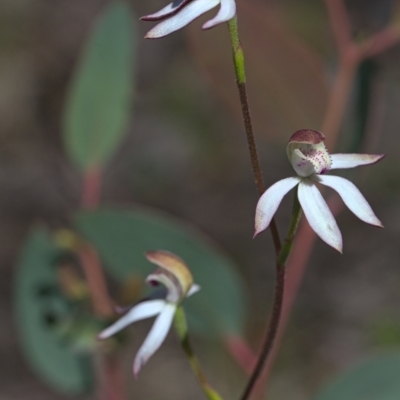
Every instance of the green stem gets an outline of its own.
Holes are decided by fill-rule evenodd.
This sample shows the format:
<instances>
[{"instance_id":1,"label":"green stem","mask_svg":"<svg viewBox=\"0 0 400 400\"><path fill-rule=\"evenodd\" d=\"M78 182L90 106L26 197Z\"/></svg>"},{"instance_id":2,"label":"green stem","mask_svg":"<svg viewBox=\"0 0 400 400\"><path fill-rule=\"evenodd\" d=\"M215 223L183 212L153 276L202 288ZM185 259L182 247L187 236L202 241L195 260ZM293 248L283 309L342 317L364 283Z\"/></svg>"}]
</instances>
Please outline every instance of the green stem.
<instances>
[{"instance_id":1,"label":"green stem","mask_svg":"<svg viewBox=\"0 0 400 400\"><path fill-rule=\"evenodd\" d=\"M187 325L186 318L183 308L179 306L175 314L174 321L174 325L180 339L182 347L187 357L191 367L196 377L206 396L210 400L222 400L222 398L212 387L208 382L203 371L199 362L191 346L189 339L188 329Z\"/></svg>"},{"instance_id":2,"label":"green stem","mask_svg":"<svg viewBox=\"0 0 400 400\"><path fill-rule=\"evenodd\" d=\"M262 372L273 347L281 316L284 295L285 279L285 265L291 252L295 235L298 227L301 216L301 209L296 191L293 204L292 217L286 238L278 255L276 266L276 284L273 308L268 330L258 358L257 363L243 393L240 399L243 400L247 400L255 386Z\"/></svg>"},{"instance_id":3,"label":"green stem","mask_svg":"<svg viewBox=\"0 0 400 400\"><path fill-rule=\"evenodd\" d=\"M239 38L237 18L236 16L228 22L228 26L232 44L233 56L233 61L240 100L245 129L254 178L257 189L260 196L265 192L265 187L256 146L247 96L246 84L245 63L244 53ZM278 256L281 246L281 244L278 230L274 219L271 220L270 227L276 253Z\"/></svg>"}]
</instances>

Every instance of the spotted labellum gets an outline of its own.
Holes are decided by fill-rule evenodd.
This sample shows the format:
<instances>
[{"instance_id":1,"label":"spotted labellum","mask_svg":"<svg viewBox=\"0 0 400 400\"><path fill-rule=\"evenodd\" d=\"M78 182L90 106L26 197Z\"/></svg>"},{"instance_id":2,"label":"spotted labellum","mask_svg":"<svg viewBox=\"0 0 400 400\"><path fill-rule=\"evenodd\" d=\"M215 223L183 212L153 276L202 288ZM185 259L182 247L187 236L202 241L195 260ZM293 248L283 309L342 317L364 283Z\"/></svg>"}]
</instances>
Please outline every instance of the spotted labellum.
<instances>
[{"instance_id":1,"label":"spotted labellum","mask_svg":"<svg viewBox=\"0 0 400 400\"><path fill-rule=\"evenodd\" d=\"M324 175L330 170L351 168L376 163L385 156L381 154L374 155L368 154L329 154L324 143L325 138L323 134L317 131L304 129L296 132L291 136L287 146L287 154L297 176L283 179L271 186L260 198L256 208L255 227L255 235L266 229L269 225L284 196L298 184L298 199L305 215L311 227L321 239L341 253L343 247L341 234L334 217L316 185L318 183L329 187L337 191L348 208L360 219L369 224L382 227L381 223L372 210L367 201L355 185L347 179L336 176Z\"/></svg>"}]
</instances>

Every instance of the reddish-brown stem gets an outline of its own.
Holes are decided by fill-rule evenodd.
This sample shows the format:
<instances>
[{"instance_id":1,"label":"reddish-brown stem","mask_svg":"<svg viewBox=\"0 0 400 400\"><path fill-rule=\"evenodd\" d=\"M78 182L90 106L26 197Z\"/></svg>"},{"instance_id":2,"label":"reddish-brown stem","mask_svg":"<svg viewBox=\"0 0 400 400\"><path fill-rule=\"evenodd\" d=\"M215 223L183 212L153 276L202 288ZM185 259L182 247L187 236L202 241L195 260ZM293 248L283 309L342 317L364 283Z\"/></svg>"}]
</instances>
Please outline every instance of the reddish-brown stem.
<instances>
[{"instance_id":1,"label":"reddish-brown stem","mask_svg":"<svg viewBox=\"0 0 400 400\"><path fill-rule=\"evenodd\" d=\"M326 144L328 148L333 148L336 141L347 105L347 101L358 65L359 61L359 53L355 46L351 45L343 54L345 54L345 58L340 61L338 73L337 73L328 102L328 104L324 119L321 128L321 130L326 137Z\"/></svg>"},{"instance_id":2,"label":"reddish-brown stem","mask_svg":"<svg viewBox=\"0 0 400 400\"><path fill-rule=\"evenodd\" d=\"M265 186L261 169L255 140L252 125L245 83L241 83L237 82L244 123L251 163L255 182L260 197L265 191ZM274 219L273 218L270 224L270 229L276 254L278 255L281 247L281 243L278 230Z\"/></svg>"},{"instance_id":3,"label":"reddish-brown stem","mask_svg":"<svg viewBox=\"0 0 400 400\"><path fill-rule=\"evenodd\" d=\"M287 271L286 288L284 296L281 319L276 336L274 346L267 361L262 378L265 387L272 370L273 365L277 356L278 352L294 303L296 297L299 290L312 249L317 237L305 219L300 224L296 242L294 244L291 258L287 266ZM343 207L343 204L335 194L327 202L332 211L333 215L337 216Z\"/></svg>"},{"instance_id":4,"label":"reddish-brown stem","mask_svg":"<svg viewBox=\"0 0 400 400\"><path fill-rule=\"evenodd\" d=\"M91 298L94 312L97 317L104 318L111 318L114 314L112 303L108 293L106 280L103 271L97 252L90 246L84 243L79 250L79 255ZM99 355L98 383L97 394L99 400L123 400L125 397L121 364L114 354L100 354ZM94 209L99 205L102 180L102 169L95 167L87 170L84 175L82 198L81 204L83 209Z\"/></svg>"},{"instance_id":5,"label":"reddish-brown stem","mask_svg":"<svg viewBox=\"0 0 400 400\"><path fill-rule=\"evenodd\" d=\"M82 208L87 209L93 209L97 207L99 203L101 190L102 178L102 172L101 168L93 167L84 172L84 176L82 196Z\"/></svg>"},{"instance_id":6,"label":"reddish-brown stem","mask_svg":"<svg viewBox=\"0 0 400 400\"><path fill-rule=\"evenodd\" d=\"M338 52L342 55L347 49L349 43L352 43L352 32L350 20L343 0L325 0L325 4L327 8L330 21Z\"/></svg>"},{"instance_id":7,"label":"reddish-brown stem","mask_svg":"<svg viewBox=\"0 0 400 400\"><path fill-rule=\"evenodd\" d=\"M97 252L90 245L83 244L79 250L79 255L82 267L89 290L93 308L95 315L100 318L111 318L114 314L112 302L108 294L107 286L105 278ZM97 395L99 400L122 400L125 398L121 364L113 354L98 354L98 360L100 364L97 371L103 378L97 377L98 382Z\"/></svg>"},{"instance_id":8,"label":"reddish-brown stem","mask_svg":"<svg viewBox=\"0 0 400 400\"><path fill-rule=\"evenodd\" d=\"M225 338L225 344L229 352L246 373L250 375L255 365L257 360L256 356L247 343L242 337L238 336L232 336Z\"/></svg>"},{"instance_id":9,"label":"reddish-brown stem","mask_svg":"<svg viewBox=\"0 0 400 400\"><path fill-rule=\"evenodd\" d=\"M400 42L400 31L399 27L395 26L389 26L380 32L376 34L361 45L361 53L363 58L370 58L375 56L387 50L396 44Z\"/></svg>"},{"instance_id":10,"label":"reddish-brown stem","mask_svg":"<svg viewBox=\"0 0 400 400\"><path fill-rule=\"evenodd\" d=\"M114 314L112 303L108 295L107 287L101 264L96 251L88 245L83 245L79 251L79 255L82 267L88 286L92 302L94 313L100 317L112 317Z\"/></svg>"},{"instance_id":11,"label":"reddish-brown stem","mask_svg":"<svg viewBox=\"0 0 400 400\"><path fill-rule=\"evenodd\" d=\"M93 366L95 371L96 381L96 398L100 400L120 400L125 399L124 381L123 372L120 361L115 354L105 354L101 352L98 352L93 359L94 363Z\"/></svg>"},{"instance_id":12,"label":"reddish-brown stem","mask_svg":"<svg viewBox=\"0 0 400 400\"><path fill-rule=\"evenodd\" d=\"M126 396L123 390L124 384L123 373L119 359L114 355L107 355L104 365L105 369L105 376L107 380L106 391L104 398L106 400L121 400Z\"/></svg>"},{"instance_id":13,"label":"reddish-brown stem","mask_svg":"<svg viewBox=\"0 0 400 400\"><path fill-rule=\"evenodd\" d=\"M269 327L265 339L258 357L257 363L253 370L252 374L240 399L243 400L247 400L255 386L264 368L266 362L272 350L280 322L283 301L285 282L285 267L281 265L277 264L276 270L275 293L272 312L270 320L268 324Z\"/></svg>"}]
</instances>

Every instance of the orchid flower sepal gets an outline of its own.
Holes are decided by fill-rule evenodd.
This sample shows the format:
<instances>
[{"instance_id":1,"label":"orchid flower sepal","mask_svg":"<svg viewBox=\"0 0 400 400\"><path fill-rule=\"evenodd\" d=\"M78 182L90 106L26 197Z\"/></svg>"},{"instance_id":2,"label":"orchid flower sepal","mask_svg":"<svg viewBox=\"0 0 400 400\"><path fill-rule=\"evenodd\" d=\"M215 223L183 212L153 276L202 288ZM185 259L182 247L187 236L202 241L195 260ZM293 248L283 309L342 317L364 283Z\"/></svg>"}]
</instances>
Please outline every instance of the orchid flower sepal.
<instances>
[{"instance_id":1,"label":"orchid flower sepal","mask_svg":"<svg viewBox=\"0 0 400 400\"><path fill-rule=\"evenodd\" d=\"M155 286L161 283L166 287L166 294L165 298L147 298L135 305L124 315L110 326L101 332L97 338L101 340L106 339L133 323L148 318L156 316L157 317L151 329L142 345L138 351L133 364L133 374L136 379L141 369L158 349L166 338L171 326L176 312L183 300L200 290L199 286L193 282L192 276L187 266L178 256L166 251L159 250L146 253L146 256L149 261L158 265L159 269L147 277L146 282L151 285Z\"/></svg>"}]
</instances>

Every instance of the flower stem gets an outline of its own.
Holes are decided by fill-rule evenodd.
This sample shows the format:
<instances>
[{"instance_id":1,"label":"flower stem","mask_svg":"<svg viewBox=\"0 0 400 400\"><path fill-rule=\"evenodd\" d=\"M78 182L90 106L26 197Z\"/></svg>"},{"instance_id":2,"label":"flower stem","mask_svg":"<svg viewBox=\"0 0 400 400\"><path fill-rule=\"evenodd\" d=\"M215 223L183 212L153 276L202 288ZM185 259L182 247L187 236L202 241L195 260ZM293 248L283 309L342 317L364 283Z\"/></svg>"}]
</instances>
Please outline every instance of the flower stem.
<instances>
[{"instance_id":1,"label":"flower stem","mask_svg":"<svg viewBox=\"0 0 400 400\"><path fill-rule=\"evenodd\" d=\"M83 209L94 209L98 206L100 198L101 190L103 175L101 168L92 168L85 171L84 176L81 205Z\"/></svg>"},{"instance_id":2,"label":"flower stem","mask_svg":"<svg viewBox=\"0 0 400 400\"><path fill-rule=\"evenodd\" d=\"M246 84L245 63L244 53L239 38L237 18L236 16L228 22L228 26L232 45L233 55L233 61L236 77L236 81L240 99L241 106L247 141L252 167L255 183L260 196L264 193L265 187L254 136L249 106L247 96ZM278 255L281 247L280 239L276 224L273 218L270 224L271 233L273 240L276 254Z\"/></svg>"},{"instance_id":3,"label":"flower stem","mask_svg":"<svg viewBox=\"0 0 400 400\"><path fill-rule=\"evenodd\" d=\"M240 399L244 400L248 399L260 376L273 347L281 316L284 295L285 279L286 272L285 265L291 252L295 235L298 227L301 216L301 208L296 191L293 204L292 217L286 238L279 253L276 264L276 278L274 302L268 331L263 344L255 367L252 374Z\"/></svg>"},{"instance_id":4,"label":"flower stem","mask_svg":"<svg viewBox=\"0 0 400 400\"><path fill-rule=\"evenodd\" d=\"M186 318L183 308L179 306L175 314L174 321L174 325L180 339L182 347L189 361L191 367L196 377L206 396L210 400L222 400L222 398L212 387L208 382L199 362L192 348L190 343Z\"/></svg>"}]
</instances>

